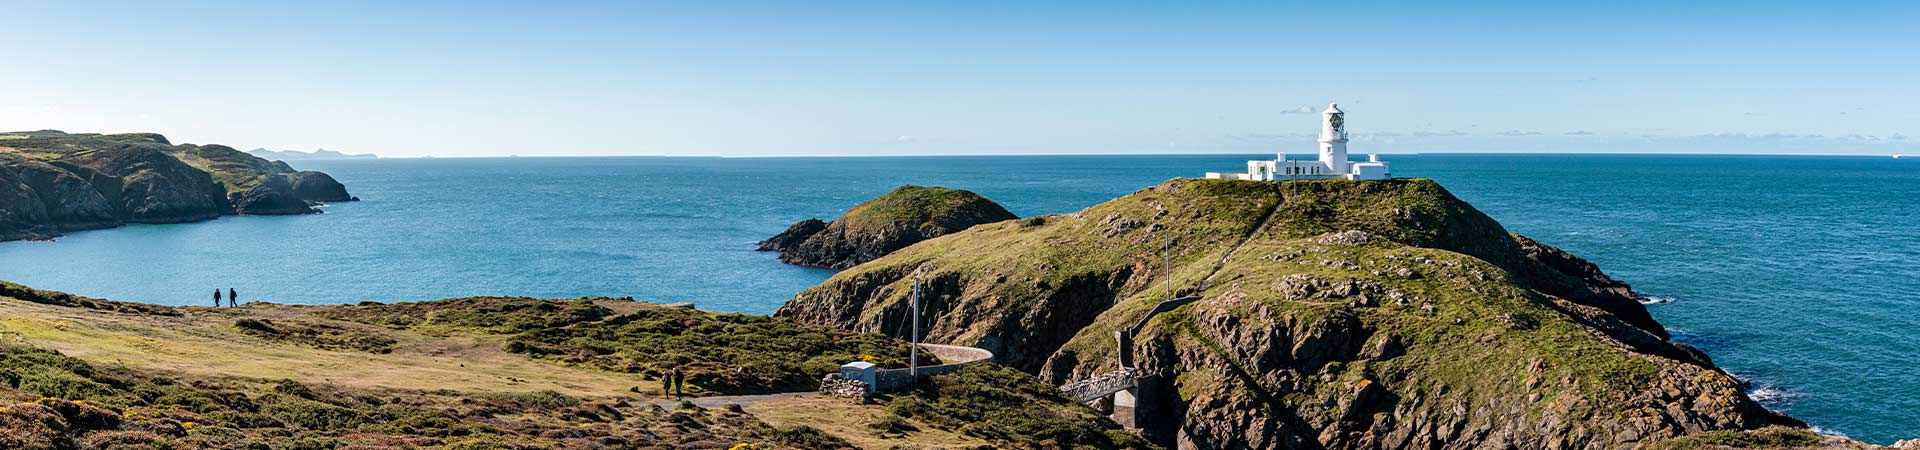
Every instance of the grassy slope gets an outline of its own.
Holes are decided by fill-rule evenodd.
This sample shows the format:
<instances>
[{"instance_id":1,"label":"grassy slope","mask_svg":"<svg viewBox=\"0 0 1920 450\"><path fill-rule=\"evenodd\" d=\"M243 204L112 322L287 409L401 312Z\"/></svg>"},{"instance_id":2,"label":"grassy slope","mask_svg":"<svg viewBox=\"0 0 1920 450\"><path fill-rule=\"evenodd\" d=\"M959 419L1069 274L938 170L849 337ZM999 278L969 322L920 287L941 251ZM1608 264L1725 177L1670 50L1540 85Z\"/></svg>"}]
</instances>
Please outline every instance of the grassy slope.
<instances>
[{"instance_id":1,"label":"grassy slope","mask_svg":"<svg viewBox=\"0 0 1920 450\"><path fill-rule=\"evenodd\" d=\"M680 366L695 391L734 394L806 390L817 386L818 378L849 361L864 359L889 367L904 367L908 350L905 343L878 335L803 326L773 318L649 306L637 307L629 302L581 300L564 301L503 297L481 297L414 303L325 308L312 315L387 327L400 331L452 336L477 334L505 338L501 347L509 352L566 365L656 378L671 367Z\"/></svg>"},{"instance_id":2,"label":"grassy slope","mask_svg":"<svg viewBox=\"0 0 1920 450\"><path fill-rule=\"evenodd\" d=\"M949 211L964 210L971 212L971 208L989 208L1004 213L1005 211L985 198L972 192L939 187L927 187L907 185L896 189L886 194L855 206L836 221L849 230L869 231L890 228L897 222L906 221L913 223L937 217Z\"/></svg>"},{"instance_id":3,"label":"grassy slope","mask_svg":"<svg viewBox=\"0 0 1920 450\"><path fill-rule=\"evenodd\" d=\"M47 350L15 344L0 344L0 448L27 450L60 450L85 448L200 449L339 449L433 448L462 449L584 448L611 441L643 449L728 448L746 442L773 448L839 448L845 443L808 428L775 428L741 412L692 409L670 411L617 400L592 401L553 392L476 393L447 390L393 390L367 391L287 380L161 376L128 367L95 364Z\"/></svg>"},{"instance_id":4,"label":"grassy slope","mask_svg":"<svg viewBox=\"0 0 1920 450\"><path fill-rule=\"evenodd\" d=\"M1075 213L992 224L922 243L853 269L799 295L783 313L823 323L820 311L857 311L840 322L864 330L887 322L897 313L913 269L961 286L947 292L948 310L974 314L969 321L947 316L930 334L936 342L993 344L993 317L1016 317L1044 308L1055 293L1038 287L1075 277L1133 271L1114 303L1084 327L1067 329L1074 337L1061 347L1070 360L1042 376L1084 375L1114 368L1114 331L1138 321L1154 304L1167 298L1159 249L1171 236L1174 296L1198 292L1208 299L1156 318L1143 340L1166 335L1179 350L1199 349L1231 364L1227 372L1191 371L1178 380L1182 392L1203 392L1225 383L1245 385L1262 376L1243 356L1246 348L1231 348L1214 333L1222 323L1196 323L1196 308L1227 309L1253 327L1322 323L1352 317L1366 331L1401 338L1405 355L1377 364L1335 364L1326 369L1338 379L1268 406L1307 409L1334 402L1362 379L1387 380L1396 397L1412 399L1443 392L1476 405L1486 399L1525 399L1527 411L1574 418L1609 414L1618 419L1628 398L1643 406L1659 381L1688 378L1712 389L1702 402L1740 398L1736 382L1724 374L1633 351L1582 321L1610 320L1606 313L1550 298L1528 288L1532 283L1562 283L1564 279L1538 278L1503 228L1429 180L1270 183L1180 179ZM1290 274L1331 282L1361 281L1417 299L1403 306L1378 297L1381 307L1353 308L1344 301L1291 301L1278 294L1273 283ZM1345 230L1366 230L1384 241L1355 247L1321 245L1314 238ZM886 286L871 296L854 296L855 308L825 300L844 301L851 284L879 282ZM1380 269L1401 267L1420 273L1413 280ZM1020 351L1050 350L1029 344Z\"/></svg>"},{"instance_id":5,"label":"grassy slope","mask_svg":"<svg viewBox=\"0 0 1920 450\"><path fill-rule=\"evenodd\" d=\"M1035 303L1054 294L1056 288L1123 271L1152 275L1159 271L1162 244L1170 237L1154 221L1172 217L1177 223L1170 252L1177 266L1178 286L1195 286L1204 272L1185 269L1189 266L1205 267L1224 256L1225 249L1251 230L1274 204L1271 187L1254 184L1221 184L1179 179L1167 185L1142 190L1122 200L1105 203L1075 214L1045 216L981 225L944 238L925 241L838 274L820 286L802 292L782 313L803 311L796 304L835 302L836 286L881 280L887 284L871 298L860 298L859 316L844 319L866 330L893 332L894 317L901 315L912 279L905 275L920 268L928 277L975 281L960 297L944 301L968 305L971 316L935 324L928 337L935 342L980 342L989 338L1001 324L991 318L1026 316L1042 309ZM1164 296L1155 276L1146 276L1130 287L1143 296ZM1035 322L1070 321L1074 318L1036 318ZM1014 356L1002 350L1001 358Z\"/></svg>"},{"instance_id":6,"label":"grassy slope","mask_svg":"<svg viewBox=\"0 0 1920 450\"><path fill-rule=\"evenodd\" d=\"M664 319L689 326L666 334L693 337L760 333L764 336L811 333L769 318L698 312L612 299L558 300L480 298L388 305L305 307L255 303L236 308L164 307L83 298L4 283L0 303L0 448L69 448L113 442L154 443L155 448L242 448L264 444L279 448L540 448L589 445L610 439L644 448L729 448L744 442L767 448L1007 447L1011 442L963 434L958 428L926 419L899 419L906 433L878 429L871 423L888 415L884 407L813 397L788 398L750 408L747 412L656 410L637 400L659 398L659 383L637 374L605 370L595 364L541 360L503 350L525 333L607 325L629 337L647 334L603 319L617 317ZM239 325L250 320L271 324L273 329L318 329L342 339L379 337L393 343L376 348L328 345L305 333L275 335ZM999 414L1029 416L1042 407L1046 414L1092 414L1082 406L1054 402L976 405ZM40 429L30 423L73 423L62 430ZM635 352L617 343L603 343L619 353ZM114 416L112 423L87 421L95 417Z\"/></svg>"}]
</instances>

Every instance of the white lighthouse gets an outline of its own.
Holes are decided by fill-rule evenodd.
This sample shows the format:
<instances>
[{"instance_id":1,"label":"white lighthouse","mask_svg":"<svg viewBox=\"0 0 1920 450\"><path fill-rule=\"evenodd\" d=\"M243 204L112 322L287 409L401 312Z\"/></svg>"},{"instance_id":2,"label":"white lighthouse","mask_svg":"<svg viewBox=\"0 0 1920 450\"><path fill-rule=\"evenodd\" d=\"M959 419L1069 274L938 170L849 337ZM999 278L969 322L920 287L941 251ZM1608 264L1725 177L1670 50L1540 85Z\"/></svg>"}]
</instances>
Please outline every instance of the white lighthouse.
<instances>
[{"instance_id":1,"label":"white lighthouse","mask_svg":"<svg viewBox=\"0 0 1920 450\"><path fill-rule=\"evenodd\" d=\"M1332 102L1322 113L1322 124L1319 136L1319 157L1317 161L1303 161L1289 160L1284 153L1280 153L1277 159L1248 161L1246 172L1207 172L1206 179L1236 179L1261 181L1326 179L1375 180L1391 178L1387 163L1379 161L1378 155L1369 155L1368 161L1357 163L1349 161L1346 145L1348 141L1345 112Z\"/></svg>"},{"instance_id":2,"label":"white lighthouse","mask_svg":"<svg viewBox=\"0 0 1920 450\"><path fill-rule=\"evenodd\" d=\"M1332 173L1347 173L1348 160L1346 146L1348 141L1346 132L1344 128L1344 112L1339 109L1335 103L1330 102L1328 108L1322 112L1323 119L1321 132L1318 139L1320 161L1327 166Z\"/></svg>"}]
</instances>

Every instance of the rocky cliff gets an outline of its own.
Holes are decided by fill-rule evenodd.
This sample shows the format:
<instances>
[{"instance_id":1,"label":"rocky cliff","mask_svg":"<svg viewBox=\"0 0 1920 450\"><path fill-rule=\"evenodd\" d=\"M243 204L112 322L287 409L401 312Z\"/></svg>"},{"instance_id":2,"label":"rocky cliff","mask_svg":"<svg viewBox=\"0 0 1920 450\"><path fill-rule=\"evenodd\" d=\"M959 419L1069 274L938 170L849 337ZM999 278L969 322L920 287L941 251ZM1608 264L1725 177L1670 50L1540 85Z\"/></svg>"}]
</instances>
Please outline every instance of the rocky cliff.
<instances>
[{"instance_id":1,"label":"rocky cliff","mask_svg":"<svg viewBox=\"0 0 1920 450\"><path fill-rule=\"evenodd\" d=\"M988 224L921 243L851 269L799 294L775 315L856 330L899 333L906 318L905 294L914 277L928 281L924 325L929 341L985 347L1009 364L1061 384L1120 369L1115 332L1144 322L1128 349L1140 374L1142 432L1156 442L1193 448L1625 448L1647 440L1799 422L1767 411L1744 394L1742 385L1697 350L1670 342L1627 286L1569 253L1514 234L1429 180L1260 182L1180 179L1075 213ZM1188 295L1199 300L1150 317L1158 302Z\"/></svg>"},{"instance_id":2,"label":"rocky cliff","mask_svg":"<svg viewBox=\"0 0 1920 450\"><path fill-rule=\"evenodd\" d=\"M232 214L268 215L317 213L313 203L354 200L339 183L323 173L296 171L283 162L264 160L222 145L174 145L158 134L71 134L55 131L0 133L0 240L49 237L67 231L112 227L128 223L172 223L204 220Z\"/></svg>"},{"instance_id":3,"label":"rocky cliff","mask_svg":"<svg viewBox=\"0 0 1920 450\"><path fill-rule=\"evenodd\" d=\"M861 203L830 223L810 218L797 223L784 232L760 243L759 250L782 252L780 259L790 264L834 268L848 268L880 257L918 242L960 231L981 224L1016 219L1014 215L989 199L969 191L908 185L896 189L880 197Z\"/></svg>"}]
</instances>

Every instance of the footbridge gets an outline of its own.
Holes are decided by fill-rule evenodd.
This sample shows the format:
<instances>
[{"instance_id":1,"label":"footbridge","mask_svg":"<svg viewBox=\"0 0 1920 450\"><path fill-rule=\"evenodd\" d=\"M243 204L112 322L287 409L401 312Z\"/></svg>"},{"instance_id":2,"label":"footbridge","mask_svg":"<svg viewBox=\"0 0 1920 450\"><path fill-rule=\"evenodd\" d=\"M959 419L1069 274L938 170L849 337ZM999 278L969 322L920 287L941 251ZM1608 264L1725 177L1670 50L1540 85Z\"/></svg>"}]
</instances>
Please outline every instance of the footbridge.
<instances>
[{"instance_id":1,"label":"footbridge","mask_svg":"<svg viewBox=\"0 0 1920 450\"><path fill-rule=\"evenodd\" d=\"M1135 366L1134 354L1134 337L1156 316L1199 300L1200 296L1190 296L1160 302L1129 327L1115 332L1118 369L1102 373L1060 386L1061 390L1076 401L1092 405L1103 412L1110 414L1115 421L1128 428L1139 428L1140 422L1136 405L1140 393L1142 373Z\"/></svg>"}]
</instances>

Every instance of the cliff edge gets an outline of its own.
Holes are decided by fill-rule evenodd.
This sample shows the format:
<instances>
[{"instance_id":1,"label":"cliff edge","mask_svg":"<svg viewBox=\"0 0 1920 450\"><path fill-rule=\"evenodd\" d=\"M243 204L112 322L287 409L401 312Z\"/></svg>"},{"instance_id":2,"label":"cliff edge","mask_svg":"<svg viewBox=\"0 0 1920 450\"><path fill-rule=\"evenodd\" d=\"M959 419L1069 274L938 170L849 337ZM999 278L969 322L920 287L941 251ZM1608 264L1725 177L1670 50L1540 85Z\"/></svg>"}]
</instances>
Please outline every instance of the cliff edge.
<instances>
[{"instance_id":1,"label":"cliff edge","mask_svg":"<svg viewBox=\"0 0 1920 450\"><path fill-rule=\"evenodd\" d=\"M284 162L268 161L222 145L173 145L162 135L147 133L123 134L75 134L47 131L0 133L0 240L44 238L71 231L114 227L130 223L174 223L207 220L223 215L274 215L318 213L313 204L354 200L344 187L325 173L295 170Z\"/></svg>"}]
</instances>

